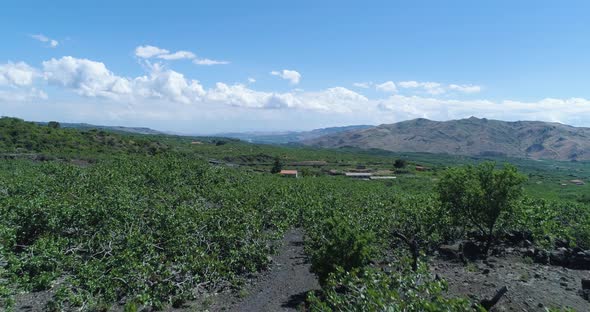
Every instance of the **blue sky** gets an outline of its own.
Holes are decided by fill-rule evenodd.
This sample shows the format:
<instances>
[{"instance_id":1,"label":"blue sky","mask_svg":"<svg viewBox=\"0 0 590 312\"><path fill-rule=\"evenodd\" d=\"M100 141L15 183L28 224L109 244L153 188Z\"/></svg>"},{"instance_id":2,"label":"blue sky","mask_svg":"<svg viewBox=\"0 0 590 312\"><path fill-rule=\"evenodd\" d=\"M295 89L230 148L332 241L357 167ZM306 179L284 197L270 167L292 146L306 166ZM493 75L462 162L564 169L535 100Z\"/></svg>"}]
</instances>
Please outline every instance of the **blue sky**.
<instances>
[{"instance_id":1,"label":"blue sky","mask_svg":"<svg viewBox=\"0 0 590 312\"><path fill-rule=\"evenodd\" d=\"M508 120L529 119L554 121L590 127L590 3L586 1L200 1L58 1L6 1L0 11L0 36L4 43L0 52L0 114L35 120L55 120L150 127L187 133L208 133L227 131L310 129L318 127L365 123L378 124L420 117L442 120L476 116Z\"/></svg>"}]
</instances>

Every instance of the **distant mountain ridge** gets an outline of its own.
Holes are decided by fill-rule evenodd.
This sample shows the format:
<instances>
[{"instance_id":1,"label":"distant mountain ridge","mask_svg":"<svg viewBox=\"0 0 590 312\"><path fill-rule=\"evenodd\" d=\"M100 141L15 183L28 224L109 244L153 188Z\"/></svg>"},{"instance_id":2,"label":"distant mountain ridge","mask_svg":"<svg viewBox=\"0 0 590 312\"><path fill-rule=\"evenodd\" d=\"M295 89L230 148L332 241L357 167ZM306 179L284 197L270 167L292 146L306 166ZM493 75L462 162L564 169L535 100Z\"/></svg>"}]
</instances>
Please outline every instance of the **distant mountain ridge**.
<instances>
[{"instance_id":1,"label":"distant mountain ridge","mask_svg":"<svg viewBox=\"0 0 590 312\"><path fill-rule=\"evenodd\" d=\"M454 120L441 122L421 118L392 124L385 124L374 127L324 135L319 137L303 140L303 144L319 147L331 148L352 147L367 149L373 148L397 152L421 152L476 156L502 156L537 159L570 160L590 160L590 128L575 127L562 124L538 121L521 121L511 122L483 119L472 117L467 119Z\"/></svg>"},{"instance_id":2,"label":"distant mountain ridge","mask_svg":"<svg viewBox=\"0 0 590 312\"><path fill-rule=\"evenodd\" d=\"M374 127L369 125L351 125L353 126L334 127L330 127L306 131L264 132L247 132L239 133L235 132L231 133L222 133L216 134L214 136L234 138L254 143L272 144L276 144L299 143L303 141L317 138L326 135L345 132L349 131L366 129Z\"/></svg>"}]
</instances>

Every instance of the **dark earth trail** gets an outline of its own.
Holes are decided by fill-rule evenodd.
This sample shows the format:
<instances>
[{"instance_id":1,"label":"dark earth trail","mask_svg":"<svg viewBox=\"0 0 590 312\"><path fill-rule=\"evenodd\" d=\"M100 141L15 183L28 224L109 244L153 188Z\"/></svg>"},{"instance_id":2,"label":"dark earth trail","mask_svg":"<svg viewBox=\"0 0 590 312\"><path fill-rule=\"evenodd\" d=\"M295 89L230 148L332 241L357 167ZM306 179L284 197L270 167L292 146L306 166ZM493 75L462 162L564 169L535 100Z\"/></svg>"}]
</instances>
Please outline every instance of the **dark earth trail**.
<instances>
[{"instance_id":1,"label":"dark earth trail","mask_svg":"<svg viewBox=\"0 0 590 312\"><path fill-rule=\"evenodd\" d=\"M243 298L234 298L233 302L219 302L211 307L210 311L296 311L298 306L302 305L308 291L320 288L319 284L315 275L309 271L310 265L306 260L303 243L303 233L302 229L293 229L286 233L278 253L273 259L273 263L269 269L258 277L250 287L246 289L247 293Z\"/></svg>"}]
</instances>

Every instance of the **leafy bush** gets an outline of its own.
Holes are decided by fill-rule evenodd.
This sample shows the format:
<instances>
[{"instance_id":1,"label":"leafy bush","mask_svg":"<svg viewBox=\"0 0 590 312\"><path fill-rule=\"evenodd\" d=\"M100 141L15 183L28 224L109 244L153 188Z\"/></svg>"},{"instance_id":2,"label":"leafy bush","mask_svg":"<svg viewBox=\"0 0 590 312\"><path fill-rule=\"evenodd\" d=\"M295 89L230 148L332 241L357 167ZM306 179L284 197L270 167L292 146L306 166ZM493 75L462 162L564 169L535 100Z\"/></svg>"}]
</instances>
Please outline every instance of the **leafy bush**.
<instances>
[{"instance_id":1,"label":"leafy bush","mask_svg":"<svg viewBox=\"0 0 590 312\"><path fill-rule=\"evenodd\" d=\"M271 173L274 174L278 173L282 170L283 166L281 161L279 157L276 157L274 160L274 161L273 165L271 169Z\"/></svg>"},{"instance_id":2,"label":"leafy bush","mask_svg":"<svg viewBox=\"0 0 590 312\"><path fill-rule=\"evenodd\" d=\"M396 159L394 162L394 168L399 169L404 168L406 165L406 161L402 159Z\"/></svg>"},{"instance_id":3,"label":"leafy bush","mask_svg":"<svg viewBox=\"0 0 590 312\"><path fill-rule=\"evenodd\" d=\"M307 250L310 255L311 261L311 271L317 275L321 284L325 283L329 275L334 272L340 267L347 271L364 266L369 263L374 252L372 244L373 234L364 231L351 220L343 217L332 217L324 221L321 231L322 235L309 243Z\"/></svg>"},{"instance_id":4,"label":"leafy bush","mask_svg":"<svg viewBox=\"0 0 590 312\"><path fill-rule=\"evenodd\" d=\"M442 293L447 289L444 281L433 279L426 268L422 267L418 272L414 272L406 270L399 271L390 267L385 270L371 267L353 269L350 273L340 268L329 277L324 286L322 292L319 296L312 292L307 298L311 311L413 311L419 312L426 311L475 311L478 309L473 307L467 299L448 299Z\"/></svg>"},{"instance_id":5,"label":"leafy bush","mask_svg":"<svg viewBox=\"0 0 590 312\"><path fill-rule=\"evenodd\" d=\"M442 175L437 188L442 205L457 220L457 224L467 222L481 231L487 237L485 249L486 254L492 242L496 222L501 215L509 216L516 200L521 196L522 190L521 184L525 182L525 177L518 173L516 167L506 164L502 170L496 170L494 162L485 162L476 167L470 166L449 169Z\"/></svg>"}]
</instances>

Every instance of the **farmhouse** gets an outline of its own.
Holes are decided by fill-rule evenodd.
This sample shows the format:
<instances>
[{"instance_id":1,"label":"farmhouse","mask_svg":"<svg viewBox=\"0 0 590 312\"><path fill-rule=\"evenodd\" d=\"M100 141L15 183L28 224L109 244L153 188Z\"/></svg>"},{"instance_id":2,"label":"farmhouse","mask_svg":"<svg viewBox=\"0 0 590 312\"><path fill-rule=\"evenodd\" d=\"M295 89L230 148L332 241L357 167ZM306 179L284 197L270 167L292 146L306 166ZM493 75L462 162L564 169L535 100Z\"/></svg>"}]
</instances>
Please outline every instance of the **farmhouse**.
<instances>
[{"instance_id":1,"label":"farmhouse","mask_svg":"<svg viewBox=\"0 0 590 312\"><path fill-rule=\"evenodd\" d=\"M573 180L570 180L570 183L577 185L582 185L586 184L581 180L577 179Z\"/></svg>"},{"instance_id":2,"label":"farmhouse","mask_svg":"<svg viewBox=\"0 0 590 312\"><path fill-rule=\"evenodd\" d=\"M415 170L418 171L427 171L428 169L427 167L421 166L415 166Z\"/></svg>"},{"instance_id":3,"label":"farmhouse","mask_svg":"<svg viewBox=\"0 0 590 312\"><path fill-rule=\"evenodd\" d=\"M281 170L278 174L284 177L287 177L298 178L298 171L296 170Z\"/></svg>"}]
</instances>

